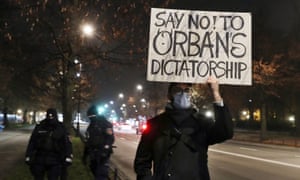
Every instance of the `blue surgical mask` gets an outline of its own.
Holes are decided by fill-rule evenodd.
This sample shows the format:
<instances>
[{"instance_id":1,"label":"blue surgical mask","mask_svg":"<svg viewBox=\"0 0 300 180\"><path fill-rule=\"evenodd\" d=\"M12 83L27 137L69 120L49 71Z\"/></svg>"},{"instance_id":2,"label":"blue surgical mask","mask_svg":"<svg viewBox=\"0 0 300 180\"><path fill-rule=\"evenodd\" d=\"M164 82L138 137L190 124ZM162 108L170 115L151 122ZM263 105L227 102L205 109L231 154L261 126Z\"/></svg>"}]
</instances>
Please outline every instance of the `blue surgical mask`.
<instances>
[{"instance_id":1,"label":"blue surgical mask","mask_svg":"<svg viewBox=\"0 0 300 180\"><path fill-rule=\"evenodd\" d=\"M187 109L191 107L191 97L189 93L183 92L178 92L180 93L176 93L173 97L173 106L177 109Z\"/></svg>"}]
</instances>

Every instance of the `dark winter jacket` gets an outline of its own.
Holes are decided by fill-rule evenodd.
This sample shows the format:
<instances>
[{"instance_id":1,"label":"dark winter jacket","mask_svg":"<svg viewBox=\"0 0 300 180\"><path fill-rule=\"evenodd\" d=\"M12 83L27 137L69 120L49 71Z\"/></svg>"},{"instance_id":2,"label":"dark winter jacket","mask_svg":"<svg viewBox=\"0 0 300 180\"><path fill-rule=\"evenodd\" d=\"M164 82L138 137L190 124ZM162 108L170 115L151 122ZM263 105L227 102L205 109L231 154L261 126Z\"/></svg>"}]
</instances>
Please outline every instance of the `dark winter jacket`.
<instances>
[{"instance_id":1,"label":"dark winter jacket","mask_svg":"<svg viewBox=\"0 0 300 180\"><path fill-rule=\"evenodd\" d=\"M114 142L114 138L113 127L111 123L104 117L102 116L97 116L99 117L95 117L91 118L91 121L87 129L86 134L86 140L83 158L86 159L88 155L91 158L98 158L100 157L95 157L93 154L101 155L103 159L104 158L109 158L109 157L112 152L112 145Z\"/></svg>"},{"instance_id":2,"label":"dark winter jacket","mask_svg":"<svg viewBox=\"0 0 300 180\"><path fill-rule=\"evenodd\" d=\"M142 135L136 154L134 162L134 168L137 175L137 180L163 180L167 179L178 180L206 180L210 179L207 164L207 156L208 146L213 144L222 142L233 137L233 125L231 116L226 106L222 106L214 105L215 114L214 119L209 119L200 113L196 113L194 109L184 110L175 110L171 108L167 108L165 112L152 119L148 120L148 129ZM153 162L153 174L151 170Z\"/></svg>"},{"instance_id":3,"label":"dark winter jacket","mask_svg":"<svg viewBox=\"0 0 300 180\"><path fill-rule=\"evenodd\" d=\"M66 158L72 158L72 144L69 138L69 134L65 127L62 123L57 120L53 120L45 119L38 124L34 129L30 138L27 148L26 153L26 157L30 157L30 164L42 164L46 165L59 164L63 164Z\"/></svg>"}]
</instances>

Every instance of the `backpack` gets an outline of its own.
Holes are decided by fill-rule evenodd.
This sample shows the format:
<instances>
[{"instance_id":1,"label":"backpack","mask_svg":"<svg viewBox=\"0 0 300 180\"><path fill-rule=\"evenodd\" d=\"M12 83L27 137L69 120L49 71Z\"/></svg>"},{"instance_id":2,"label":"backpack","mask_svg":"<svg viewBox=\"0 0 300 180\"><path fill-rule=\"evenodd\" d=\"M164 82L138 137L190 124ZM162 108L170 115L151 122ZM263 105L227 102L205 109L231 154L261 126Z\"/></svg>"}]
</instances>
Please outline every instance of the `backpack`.
<instances>
[{"instance_id":1,"label":"backpack","mask_svg":"<svg viewBox=\"0 0 300 180\"><path fill-rule=\"evenodd\" d=\"M98 123L94 123L89 126L87 130L87 146L92 149L101 149L103 147L104 143L105 136L104 138L105 129L101 127Z\"/></svg>"}]
</instances>

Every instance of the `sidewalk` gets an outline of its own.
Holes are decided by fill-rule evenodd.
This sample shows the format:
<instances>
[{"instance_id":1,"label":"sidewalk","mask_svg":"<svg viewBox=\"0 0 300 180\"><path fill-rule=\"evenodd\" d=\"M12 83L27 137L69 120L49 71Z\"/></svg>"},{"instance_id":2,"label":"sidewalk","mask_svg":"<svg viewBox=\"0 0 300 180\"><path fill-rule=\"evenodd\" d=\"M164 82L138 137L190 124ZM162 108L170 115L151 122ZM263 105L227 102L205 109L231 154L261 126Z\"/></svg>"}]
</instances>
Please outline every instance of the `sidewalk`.
<instances>
[{"instance_id":1,"label":"sidewalk","mask_svg":"<svg viewBox=\"0 0 300 180\"><path fill-rule=\"evenodd\" d=\"M31 132L31 130L27 129L21 129L19 130L5 130L1 132L0 133L0 159L1 157L0 163L0 167L1 171L0 175L0 179L2 179L5 177L6 173L3 172L8 172L22 159L24 159L24 156L27 145Z\"/></svg>"},{"instance_id":2,"label":"sidewalk","mask_svg":"<svg viewBox=\"0 0 300 180\"><path fill-rule=\"evenodd\" d=\"M236 130L234 133L233 141L234 140L246 142L251 142L265 144L279 145L283 146L296 147L300 147L300 137L296 137L288 136L287 134L275 132L267 132L266 136L263 139L261 136L259 131L254 131L240 130Z\"/></svg>"}]
</instances>

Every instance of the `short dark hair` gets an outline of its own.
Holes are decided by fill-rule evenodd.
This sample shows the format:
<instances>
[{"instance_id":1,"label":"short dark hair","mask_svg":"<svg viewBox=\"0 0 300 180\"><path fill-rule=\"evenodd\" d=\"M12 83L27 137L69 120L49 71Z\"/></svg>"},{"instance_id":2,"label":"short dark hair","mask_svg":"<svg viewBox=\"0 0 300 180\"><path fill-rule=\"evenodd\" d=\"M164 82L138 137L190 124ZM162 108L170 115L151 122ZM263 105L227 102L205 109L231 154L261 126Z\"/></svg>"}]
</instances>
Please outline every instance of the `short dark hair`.
<instances>
[{"instance_id":1,"label":"short dark hair","mask_svg":"<svg viewBox=\"0 0 300 180\"><path fill-rule=\"evenodd\" d=\"M190 87L192 87L193 84L191 83L183 83L171 82L168 87L168 94L167 95L169 100L172 100L172 92L171 94L173 87L174 87L178 85L179 84L185 84L189 86Z\"/></svg>"}]
</instances>

